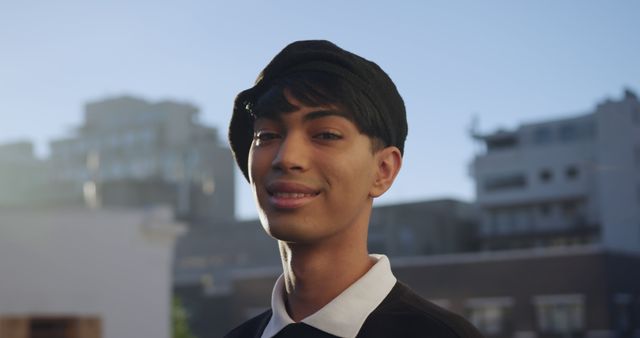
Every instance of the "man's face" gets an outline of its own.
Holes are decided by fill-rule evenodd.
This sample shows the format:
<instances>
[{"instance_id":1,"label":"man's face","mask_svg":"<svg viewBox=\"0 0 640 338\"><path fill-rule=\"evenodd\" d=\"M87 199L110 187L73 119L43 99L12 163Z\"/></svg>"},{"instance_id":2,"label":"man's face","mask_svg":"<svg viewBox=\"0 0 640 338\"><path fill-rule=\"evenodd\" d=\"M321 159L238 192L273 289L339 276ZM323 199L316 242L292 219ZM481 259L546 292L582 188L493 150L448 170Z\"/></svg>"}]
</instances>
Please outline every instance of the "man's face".
<instances>
[{"instance_id":1,"label":"man's face","mask_svg":"<svg viewBox=\"0 0 640 338\"><path fill-rule=\"evenodd\" d=\"M308 107L287 95L290 103L299 108L292 112L283 113L274 118L258 118L254 125L254 138L249 155L249 176L263 226L268 233L275 238L286 242L313 243L337 236L354 226L368 223L372 198L372 188L375 180L377 163L376 154L372 152L371 139L360 133L357 126L332 106Z\"/></svg>"}]
</instances>

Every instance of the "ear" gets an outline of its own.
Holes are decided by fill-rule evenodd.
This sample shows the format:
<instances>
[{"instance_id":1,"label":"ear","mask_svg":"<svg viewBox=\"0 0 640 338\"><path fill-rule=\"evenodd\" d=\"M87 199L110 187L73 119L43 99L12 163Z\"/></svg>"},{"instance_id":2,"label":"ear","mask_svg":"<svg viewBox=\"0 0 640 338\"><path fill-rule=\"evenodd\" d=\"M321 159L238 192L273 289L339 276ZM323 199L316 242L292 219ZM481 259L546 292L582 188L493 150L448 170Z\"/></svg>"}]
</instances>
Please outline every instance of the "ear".
<instances>
[{"instance_id":1,"label":"ear","mask_svg":"<svg viewBox=\"0 0 640 338\"><path fill-rule=\"evenodd\" d=\"M375 155L375 160L377 165L373 184L369 193L370 196L374 198L378 197L385 193L392 185L402 165L402 156L400 151L397 147L391 146L380 150Z\"/></svg>"}]
</instances>

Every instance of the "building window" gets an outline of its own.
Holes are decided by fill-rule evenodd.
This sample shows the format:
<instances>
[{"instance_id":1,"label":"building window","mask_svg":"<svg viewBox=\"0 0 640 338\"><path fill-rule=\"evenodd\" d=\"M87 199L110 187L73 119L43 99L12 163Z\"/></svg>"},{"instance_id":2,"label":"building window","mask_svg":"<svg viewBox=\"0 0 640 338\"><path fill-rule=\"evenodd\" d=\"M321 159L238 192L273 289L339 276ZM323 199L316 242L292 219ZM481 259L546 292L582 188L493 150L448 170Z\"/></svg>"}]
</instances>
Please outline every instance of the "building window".
<instances>
[{"instance_id":1,"label":"building window","mask_svg":"<svg viewBox=\"0 0 640 338\"><path fill-rule=\"evenodd\" d=\"M633 308L633 295L629 294L617 294L613 297L613 301L614 311L613 318L615 319L614 326L617 332L624 333L630 331L633 327L632 306Z\"/></svg>"},{"instance_id":2,"label":"building window","mask_svg":"<svg viewBox=\"0 0 640 338\"><path fill-rule=\"evenodd\" d=\"M466 316L470 322L484 334L488 336L493 335L497 335L505 332L511 321L511 308L513 305L513 299L509 297L498 297L494 298L475 298L467 300L466 309Z\"/></svg>"},{"instance_id":3,"label":"building window","mask_svg":"<svg viewBox=\"0 0 640 338\"><path fill-rule=\"evenodd\" d=\"M512 222L510 214L510 211L506 209L501 209L500 211L495 214L497 214L495 226L495 229L494 229L497 234L505 234L510 232L510 227L511 229Z\"/></svg>"},{"instance_id":4,"label":"building window","mask_svg":"<svg viewBox=\"0 0 640 338\"><path fill-rule=\"evenodd\" d=\"M379 233L371 233L368 237L368 246L369 252L376 252L376 253L380 252L385 253L387 252L386 243L386 237L383 235Z\"/></svg>"},{"instance_id":5,"label":"building window","mask_svg":"<svg viewBox=\"0 0 640 338\"><path fill-rule=\"evenodd\" d=\"M549 203L542 203L544 204L540 204L539 208L540 214L544 217L549 217L551 213L552 205Z\"/></svg>"},{"instance_id":6,"label":"building window","mask_svg":"<svg viewBox=\"0 0 640 338\"><path fill-rule=\"evenodd\" d=\"M579 203L578 201L574 200L568 200L563 202L562 201L561 207L562 205L562 209L563 215L567 218L572 219L576 217L578 215Z\"/></svg>"},{"instance_id":7,"label":"building window","mask_svg":"<svg viewBox=\"0 0 640 338\"><path fill-rule=\"evenodd\" d=\"M547 144L551 142L552 136L551 130L547 127L539 127L537 128L536 128L533 134L533 139L534 143L540 145Z\"/></svg>"},{"instance_id":8,"label":"building window","mask_svg":"<svg viewBox=\"0 0 640 338\"><path fill-rule=\"evenodd\" d=\"M416 236L414 232L410 227L406 226L401 226L398 235L398 239L400 246L398 250L400 254L414 254L418 251L417 249Z\"/></svg>"},{"instance_id":9,"label":"building window","mask_svg":"<svg viewBox=\"0 0 640 338\"><path fill-rule=\"evenodd\" d=\"M503 132L499 132L499 133L490 138L486 139L487 150L491 151L516 148L518 145L518 140L517 135Z\"/></svg>"},{"instance_id":10,"label":"building window","mask_svg":"<svg viewBox=\"0 0 640 338\"><path fill-rule=\"evenodd\" d=\"M578 135L577 129L575 125L571 124L565 124L560 127L559 133L560 139L560 140L564 142L570 142L576 140Z\"/></svg>"},{"instance_id":11,"label":"building window","mask_svg":"<svg viewBox=\"0 0 640 338\"><path fill-rule=\"evenodd\" d=\"M553 172L549 169L544 169L540 171L539 176L541 182L546 183L550 182L553 178Z\"/></svg>"},{"instance_id":12,"label":"building window","mask_svg":"<svg viewBox=\"0 0 640 338\"><path fill-rule=\"evenodd\" d=\"M484 185L485 191L492 191L513 189L524 188L526 185L526 177L522 174L514 174L508 175L494 177L486 179Z\"/></svg>"},{"instance_id":13,"label":"building window","mask_svg":"<svg viewBox=\"0 0 640 338\"><path fill-rule=\"evenodd\" d=\"M579 171L577 167L573 165L571 165L566 168L565 173L566 178L570 180L573 180L579 177Z\"/></svg>"},{"instance_id":14,"label":"building window","mask_svg":"<svg viewBox=\"0 0 640 338\"><path fill-rule=\"evenodd\" d=\"M480 228L480 234L485 235L490 235L492 232L493 224L495 224L496 220L496 211L494 210L490 210L492 211L487 211L483 212L482 223L481 221Z\"/></svg>"},{"instance_id":15,"label":"building window","mask_svg":"<svg viewBox=\"0 0 640 338\"><path fill-rule=\"evenodd\" d=\"M570 294L568 295L552 295L538 296L534 297L534 303L536 308L537 322L539 330L546 333L563 334L569 334L584 330L584 316L585 312L584 301L584 295Z\"/></svg>"}]
</instances>

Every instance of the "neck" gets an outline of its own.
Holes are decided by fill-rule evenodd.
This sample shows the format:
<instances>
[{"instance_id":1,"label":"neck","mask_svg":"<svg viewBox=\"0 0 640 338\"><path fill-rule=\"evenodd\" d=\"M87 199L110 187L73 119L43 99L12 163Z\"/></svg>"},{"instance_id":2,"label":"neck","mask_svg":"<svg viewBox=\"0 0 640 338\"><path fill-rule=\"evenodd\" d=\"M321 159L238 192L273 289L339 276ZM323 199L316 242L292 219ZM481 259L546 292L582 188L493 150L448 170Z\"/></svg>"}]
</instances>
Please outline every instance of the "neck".
<instances>
[{"instance_id":1,"label":"neck","mask_svg":"<svg viewBox=\"0 0 640 338\"><path fill-rule=\"evenodd\" d=\"M361 235L359 240L345 240L349 237L342 234L334 240L329 239L321 243L303 244L279 242L285 280L287 309L292 319L297 322L318 311L360 278L372 267L375 261L368 256L366 241L366 226L363 239Z\"/></svg>"}]
</instances>

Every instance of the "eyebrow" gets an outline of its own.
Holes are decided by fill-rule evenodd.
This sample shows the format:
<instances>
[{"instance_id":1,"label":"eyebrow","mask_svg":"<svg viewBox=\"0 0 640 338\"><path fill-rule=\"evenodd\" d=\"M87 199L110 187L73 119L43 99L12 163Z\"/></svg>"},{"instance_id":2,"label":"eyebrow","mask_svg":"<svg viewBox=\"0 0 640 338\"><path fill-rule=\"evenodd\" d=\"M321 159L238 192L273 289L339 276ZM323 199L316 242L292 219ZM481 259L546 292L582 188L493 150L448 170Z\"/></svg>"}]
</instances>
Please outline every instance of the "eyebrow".
<instances>
[{"instance_id":1,"label":"eyebrow","mask_svg":"<svg viewBox=\"0 0 640 338\"><path fill-rule=\"evenodd\" d=\"M342 111L330 110L318 110L316 111L312 111L304 115L303 122L306 122L322 118L331 116L335 116L342 117L348 120L352 120L352 116ZM258 119L264 119L271 120L277 122L282 122L282 115L287 113L281 113L274 116L273 115L265 116L259 116Z\"/></svg>"},{"instance_id":2,"label":"eyebrow","mask_svg":"<svg viewBox=\"0 0 640 338\"><path fill-rule=\"evenodd\" d=\"M342 117L347 119L351 119L349 115L341 111L329 110L319 110L317 111L313 111L308 113L303 117L303 121L307 122L308 121L314 120L325 117L331 116L335 116Z\"/></svg>"}]
</instances>

